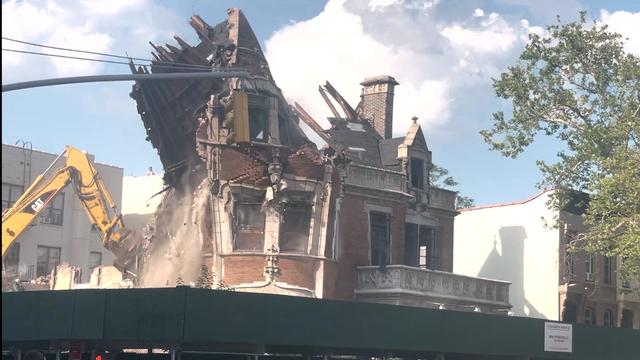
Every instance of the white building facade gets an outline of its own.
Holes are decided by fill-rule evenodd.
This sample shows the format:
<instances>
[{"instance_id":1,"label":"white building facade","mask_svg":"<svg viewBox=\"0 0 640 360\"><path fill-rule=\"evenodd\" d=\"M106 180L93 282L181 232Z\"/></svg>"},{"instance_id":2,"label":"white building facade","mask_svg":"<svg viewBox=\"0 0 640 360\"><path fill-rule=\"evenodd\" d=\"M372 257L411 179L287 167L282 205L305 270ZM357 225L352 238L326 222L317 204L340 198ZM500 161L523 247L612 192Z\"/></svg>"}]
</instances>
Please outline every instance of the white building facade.
<instances>
[{"instance_id":1,"label":"white building facade","mask_svg":"<svg viewBox=\"0 0 640 360\"><path fill-rule=\"evenodd\" d=\"M17 276L24 281L47 275L59 264L66 263L82 268L82 281L89 281L92 269L100 265L111 265L114 259L113 254L102 246L100 235L92 226L81 203L75 194L72 186L67 186L16 241L4 259L6 275ZM2 211L11 206L21 195L26 188L53 163L58 155L34 150L24 147L2 144ZM122 189L123 169L112 165L93 163L119 209L122 202ZM64 159L60 159L55 168L64 167Z\"/></svg>"},{"instance_id":2,"label":"white building facade","mask_svg":"<svg viewBox=\"0 0 640 360\"><path fill-rule=\"evenodd\" d=\"M603 326L640 327L640 305L637 284L621 284L616 275L616 259L598 255L566 252L567 246L572 237L586 230L580 215L581 211L572 205L561 211L552 210L547 206L553 191L545 191L525 201L462 210L456 218L454 236L454 273L502 280L511 282L509 297L514 315ZM557 218L562 226L555 226Z\"/></svg>"}]
</instances>

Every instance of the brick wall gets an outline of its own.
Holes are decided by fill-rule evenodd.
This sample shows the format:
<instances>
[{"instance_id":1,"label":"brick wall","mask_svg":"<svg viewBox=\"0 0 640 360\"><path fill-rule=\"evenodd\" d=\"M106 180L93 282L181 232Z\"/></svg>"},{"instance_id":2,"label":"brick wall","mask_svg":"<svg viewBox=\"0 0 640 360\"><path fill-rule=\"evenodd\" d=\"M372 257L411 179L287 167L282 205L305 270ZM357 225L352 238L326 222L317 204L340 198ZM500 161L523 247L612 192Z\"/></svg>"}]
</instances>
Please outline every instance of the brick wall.
<instances>
[{"instance_id":1,"label":"brick wall","mask_svg":"<svg viewBox=\"0 0 640 360\"><path fill-rule=\"evenodd\" d=\"M380 92L371 94L363 95L363 108L362 108L364 117L373 121L373 127L382 137L387 139L392 137L393 107L393 98L394 94L391 92Z\"/></svg>"},{"instance_id":2,"label":"brick wall","mask_svg":"<svg viewBox=\"0 0 640 360\"><path fill-rule=\"evenodd\" d=\"M280 274L278 281L312 290L315 290L315 275L316 263L318 260L310 258L289 258L279 257L279 262Z\"/></svg>"},{"instance_id":3,"label":"brick wall","mask_svg":"<svg viewBox=\"0 0 640 360\"><path fill-rule=\"evenodd\" d=\"M365 209L365 198L359 196L346 194L342 203L338 258L338 262L336 266L335 299L353 299L357 280L356 267L370 265L369 256L369 223L368 214ZM380 200L366 199L367 203L390 207L392 211L391 222L391 264L402 264L404 259L404 226L406 211L406 204L402 204Z\"/></svg>"},{"instance_id":4,"label":"brick wall","mask_svg":"<svg viewBox=\"0 0 640 360\"><path fill-rule=\"evenodd\" d=\"M266 263L264 255L247 255L245 256L228 256L223 258L224 268L223 280L228 285L236 285L264 280L264 268Z\"/></svg>"}]
</instances>

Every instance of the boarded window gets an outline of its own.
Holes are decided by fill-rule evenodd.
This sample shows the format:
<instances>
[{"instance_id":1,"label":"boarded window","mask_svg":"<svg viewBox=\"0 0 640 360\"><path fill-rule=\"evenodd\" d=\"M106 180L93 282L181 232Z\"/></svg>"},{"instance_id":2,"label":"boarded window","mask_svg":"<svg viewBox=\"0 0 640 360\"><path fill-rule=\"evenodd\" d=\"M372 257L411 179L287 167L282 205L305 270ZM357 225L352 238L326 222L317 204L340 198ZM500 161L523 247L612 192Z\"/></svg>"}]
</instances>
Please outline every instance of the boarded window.
<instances>
[{"instance_id":1,"label":"boarded window","mask_svg":"<svg viewBox=\"0 0 640 360\"><path fill-rule=\"evenodd\" d=\"M370 227L371 253L371 265L378 266L382 266L390 264L390 215L386 213L371 211L369 215Z\"/></svg>"},{"instance_id":2,"label":"boarded window","mask_svg":"<svg viewBox=\"0 0 640 360\"><path fill-rule=\"evenodd\" d=\"M307 253L311 217L312 213L312 193L296 192L288 192L283 200L284 204L280 229L280 250L283 252L292 252Z\"/></svg>"},{"instance_id":3,"label":"boarded window","mask_svg":"<svg viewBox=\"0 0 640 360\"><path fill-rule=\"evenodd\" d=\"M424 160L416 158L411 158L410 162L411 180L411 184L413 188L424 189Z\"/></svg>"},{"instance_id":4,"label":"boarded window","mask_svg":"<svg viewBox=\"0 0 640 360\"><path fill-rule=\"evenodd\" d=\"M245 251L258 251L262 252L264 248L264 236L265 216L262 210L262 197L242 195L233 195L236 199L234 222L234 250Z\"/></svg>"},{"instance_id":5,"label":"boarded window","mask_svg":"<svg viewBox=\"0 0 640 360\"><path fill-rule=\"evenodd\" d=\"M44 276L49 275L54 268L60 264L61 248L57 247L39 246L37 248L37 263L36 276Z\"/></svg>"}]
</instances>

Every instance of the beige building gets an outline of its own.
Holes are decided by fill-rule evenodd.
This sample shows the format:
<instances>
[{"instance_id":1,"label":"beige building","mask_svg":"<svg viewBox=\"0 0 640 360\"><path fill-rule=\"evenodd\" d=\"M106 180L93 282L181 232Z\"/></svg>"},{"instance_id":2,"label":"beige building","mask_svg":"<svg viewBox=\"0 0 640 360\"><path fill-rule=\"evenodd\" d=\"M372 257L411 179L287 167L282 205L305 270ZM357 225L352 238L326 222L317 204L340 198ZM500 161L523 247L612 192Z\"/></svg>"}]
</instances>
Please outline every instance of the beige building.
<instances>
[{"instance_id":1,"label":"beige building","mask_svg":"<svg viewBox=\"0 0 640 360\"><path fill-rule=\"evenodd\" d=\"M640 305L637 284L621 283L616 276L616 258L580 253L572 254L565 251L573 237L585 230L581 216L582 211L579 201L561 211L553 211L546 205L552 192L546 191L524 201L462 210L456 218L454 244L454 272L471 276L487 277L512 282L509 298L515 315L598 325L640 328ZM565 225L558 227L552 226L556 217Z\"/></svg>"},{"instance_id":2,"label":"beige building","mask_svg":"<svg viewBox=\"0 0 640 360\"><path fill-rule=\"evenodd\" d=\"M40 276L47 276L58 264L67 263L78 267L82 270L81 281L88 281L94 267L105 264L112 264L114 256L102 246L99 233L94 229L74 191L72 186L67 186L41 214L39 218L26 230L14 244L5 258L4 275L17 277L21 280L28 281ZM11 206L28 186L52 164L58 155L30 149L31 148L2 144L2 211ZM112 165L94 163L118 207L121 206L123 169ZM56 166L62 167L65 162L61 159Z\"/></svg>"}]
</instances>

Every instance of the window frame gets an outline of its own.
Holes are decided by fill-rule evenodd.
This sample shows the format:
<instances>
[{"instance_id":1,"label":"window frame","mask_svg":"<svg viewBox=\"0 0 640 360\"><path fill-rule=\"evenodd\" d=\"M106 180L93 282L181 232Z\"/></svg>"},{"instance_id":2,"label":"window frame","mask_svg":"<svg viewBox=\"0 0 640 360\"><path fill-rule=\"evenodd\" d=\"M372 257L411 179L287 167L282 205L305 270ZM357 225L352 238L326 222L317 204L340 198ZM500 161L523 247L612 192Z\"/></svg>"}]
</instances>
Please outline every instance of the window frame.
<instances>
[{"instance_id":1,"label":"window frame","mask_svg":"<svg viewBox=\"0 0 640 360\"><path fill-rule=\"evenodd\" d=\"M585 256L585 281L590 282L594 282L595 280L594 267L595 269L594 262L595 258L594 254L590 253L586 253ZM589 279L589 274L591 274L592 279Z\"/></svg>"},{"instance_id":2,"label":"window frame","mask_svg":"<svg viewBox=\"0 0 640 360\"><path fill-rule=\"evenodd\" d=\"M425 188L424 173L425 175L425 161L421 158L412 156L410 159L410 177L411 187L415 189L424 190ZM416 169L420 169L419 174L415 174L414 171ZM414 166L414 163L419 163L419 167L418 165ZM417 184L415 183L417 180Z\"/></svg>"},{"instance_id":3,"label":"window frame","mask_svg":"<svg viewBox=\"0 0 640 360\"><path fill-rule=\"evenodd\" d=\"M309 250L309 246L314 209L312 200L314 197L314 193L298 191L292 191L284 194L284 198L279 229L279 234L278 245L281 252L290 253L297 253L308 254ZM287 225L287 217L296 212L299 214L297 218L302 218L306 226L301 226L297 224L300 228L305 230L303 232L291 231L287 231L289 225ZM286 234L300 234L298 238L304 242L299 246L293 247L282 246L289 243L295 244L295 241L288 241Z\"/></svg>"},{"instance_id":4,"label":"window frame","mask_svg":"<svg viewBox=\"0 0 640 360\"><path fill-rule=\"evenodd\" d=\"M17 185L15 184L2 182L2 187L4 188L6 186L8 190L8 198L6 199L2 198L1 201L1 208L3 212L6 209L11 208L19 198L23 195L24 191L24 187L21 185ZM13 191L17 188L19 188L19 194L14 200L13 197Z\"/></svg>"},{"instance_id":5,"label":"window frame","mask_svg":"<svg viewBox=\"0 0 640 360\"><path fill-rule=\"evenodd\" d=\"M385 266L391 264L391 214L386 212L371 210L368 215L369 225L369 243L370 247L369 256L369 261L371 266ZM378 254L380 250L376 246L377 241L374 238L374 227L382 227L384 223L374 223L373 220L374 216L385 217L384 225L385 231L386 255L384 261L381 263L381 256L374 256L374 254Z\"/></svg>"},{"instance_id":6,"label":"window frame","mask_svg":"<svg viewBox=\"0 0 640 360\"><path fill-rule=\"evenodd\" d=\"M584 323L587 325L596 325L596 319L595 312L594 308L590 307L585 307L584 316Z\"/></svg>"},{"instance_id":7,"label":"window frame","mask_svg":"<svg viewBox=\"0 0 640 360\"><path fill-rule=\"evenodd\" d=\"M51 272L56 266L60 265L61 259L62 248L60 247L42 245L38 245L36 255L36 277L44 276L48 276ZM41 267L40 256L40 249L45 249L47 253L46 267L44 272L39 271ZM51 254L51 250L57 250L58 252L57 261L53 261L55 265L50 266Z\"/></svg>"},{"instance_id":8,"label":"window frame","mask_svg":"<svg viewBox=\"0 0 640 360\"><path fill-rule=\"evenodd\" d=\"M264 237L266 222L265 215L261 210L262 203L257 196L250 198L239 196L235 201L233 219L233 241L232 246L234 252L247 252L254 251L263 252L265 240ZM261 229L247 228L242 227L239 220L239 210L245 206L248 207L258 207L258 213L262 220ZM255 246L245 246L251 244ZM254 240L256 244L252 244Z\"/></svg>"},{"instance_id":9,"label":"window frame","mask_svg":"<svg viewBox=\"0 0 640 360\"><path fill-rule=\"evenodd\" d=\"M64 215L65 193L60 191L42 211L39 215L39 223L44 224L58 226L64 226ZM61 208L54 207L59 198L60 200ZM55 217L51 215L55 213ZM48 219L50 220L43 220ZM53 220L56 219L56 221Z\"/></svg>"},{"instance_id":10,"label":"window frame","mask_svg":"<svg viewBox=\"0 0 640 360\"><path fill-rule=\"evenodd\" d=\"M603 326L608 327L612 327L614 326L613 315L613 311L610 309L605 309L603 313Z\"/></svg>"}]
</instances>

